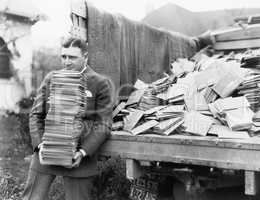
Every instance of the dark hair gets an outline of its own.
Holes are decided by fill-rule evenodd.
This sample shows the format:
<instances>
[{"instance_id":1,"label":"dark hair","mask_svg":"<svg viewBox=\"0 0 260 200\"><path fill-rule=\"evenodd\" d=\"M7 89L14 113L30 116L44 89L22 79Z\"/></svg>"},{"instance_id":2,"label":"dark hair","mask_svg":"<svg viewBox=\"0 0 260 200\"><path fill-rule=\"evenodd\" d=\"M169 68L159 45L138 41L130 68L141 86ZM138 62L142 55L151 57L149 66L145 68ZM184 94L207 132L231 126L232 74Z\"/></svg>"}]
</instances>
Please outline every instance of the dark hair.
<instances>
[{"instance_id":1,"label":"dark hair","mask_svg":"<svg viewBox=\"0 0 260 200\"><path fill-rule=\"evenodd\" d=\"M68 37L70 38L65 39L62 44L62 47L67 48L72 47L76 47L80 48L83 54L87 52L88 48L88 47L87 43L83 40L78 38Z\"/></svg>"}]
</instances>

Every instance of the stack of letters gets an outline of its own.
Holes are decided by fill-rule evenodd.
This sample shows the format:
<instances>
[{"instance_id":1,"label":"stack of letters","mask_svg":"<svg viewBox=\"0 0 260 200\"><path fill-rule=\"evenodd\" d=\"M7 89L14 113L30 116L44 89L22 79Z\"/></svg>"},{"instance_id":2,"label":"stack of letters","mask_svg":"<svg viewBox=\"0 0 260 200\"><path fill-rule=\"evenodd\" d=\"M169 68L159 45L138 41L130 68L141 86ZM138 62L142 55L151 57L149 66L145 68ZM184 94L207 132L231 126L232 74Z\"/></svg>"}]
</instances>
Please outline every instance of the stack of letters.
<instances>
[{"instance_id":1,"label":"stack of letters","mask_svg":"<svg viewBox=\"0 0 260 200\"><path fill-rule=\"evenodd\" d=\"M250 104L252 109L255 111L257 111L260 105L260 56L251 56L249 57L244 57L241 62L241 67L246 68L250 70L248 74L243 82L239 88L238 87L239 91L238 93L245 96L248 100Z\"/></svg>"},{"instance_id":2,"label":"stack of letters","mask_svg":"<svg viewBox=\"0 0 260 200\"><path fill-rule=\"evenodd\" d=\"M81 74L77 72L69 70L61 70L53 73L51 81L50 91L49 102L50 107L45 121L45 131L43 137L43 145L42 149L40 153L40 160L42 164L53 165L67 166L71 166L73 161L73 157L76 150L78 144L78 140L83 127L83 125L80 119L76 118L77 114L84 112L85 104L84 85L83 78Z\"/></svg>"}]
</instances>

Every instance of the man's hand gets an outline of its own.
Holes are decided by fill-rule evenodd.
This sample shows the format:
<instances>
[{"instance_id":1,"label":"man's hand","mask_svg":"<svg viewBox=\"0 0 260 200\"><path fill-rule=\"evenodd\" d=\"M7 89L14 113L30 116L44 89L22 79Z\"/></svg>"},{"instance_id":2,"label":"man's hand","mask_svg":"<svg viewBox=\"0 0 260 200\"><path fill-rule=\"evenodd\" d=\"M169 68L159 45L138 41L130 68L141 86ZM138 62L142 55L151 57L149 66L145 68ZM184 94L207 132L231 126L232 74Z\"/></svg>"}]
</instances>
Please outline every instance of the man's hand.
<instances>
[{"instance_id":1,"label":"man's hand","mask_svg":"<svg viewBox=\"0 0 260 200\"><path fill-rule=\"evenodd\" d=\"M74 163L72 164L72 168L77 167L79 166L83 157L83 154L79 151L78 150L75 154L73 160L74 158Z\"/></svg>"},{"instance_id":2,"label":"man's hand","mask_svg":"<svg viewBox=\"0 0 260 200\"><path fill-rule=\"evenodd\" d=\"M41 142L38 146L39 151L39 155L38 153L40 163L43 163L42 154L42 149L43 145Z\"/></svg>"},{"instance_id":3,"label":"man's hand","mask_svg":"<svg viewBox=\"0 0 260 200\"><path fill-rule=\"evenodd\" d=\"M209 30L205 32L198 36L198 38L200 46L201 49L209 45L214 45L216 41L215 42L215 37L212 35L211 30L210 32Z\"/></svg>"}]
</instances>

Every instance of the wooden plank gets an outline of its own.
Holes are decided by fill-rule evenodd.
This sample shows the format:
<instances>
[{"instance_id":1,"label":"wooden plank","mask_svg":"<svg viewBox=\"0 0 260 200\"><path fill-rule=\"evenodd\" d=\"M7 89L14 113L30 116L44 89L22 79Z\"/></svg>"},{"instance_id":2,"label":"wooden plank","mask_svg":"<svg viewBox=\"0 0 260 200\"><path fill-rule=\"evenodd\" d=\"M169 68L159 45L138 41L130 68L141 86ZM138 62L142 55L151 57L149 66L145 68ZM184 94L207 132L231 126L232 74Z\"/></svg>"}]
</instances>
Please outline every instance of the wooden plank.
<instances>
[{"instance_id":1,"label":"wooden plank","mask_svg":"<svg viewBox=\"0 0 260 200\"><path fill-rule=\"evenodd\" d=\"M234 41L220 42L216 42L214 45L214 49L219 50L231 50L240 49L255 48L259 48L260 46L260 38L258 38L256 39L240 40Z\"/></svg>"},{"instance_id":2,"label":"wooden plank","mask_svg":"<svg viewBox=\"0 0 260 200\"><path fill-rule=\"evenodd\" d=\"M217 147L221 148L222 147L229 148L255 150L260 150L260 139L259 137L255 137L246 139L221 139L216 137L204 136L206 137L197 136L173 135L168 136L154 135L149 134L145 135L136 136L132 136L128 132L124 131L115 131L113 132L112 133L111 140L133 141L142 142L164 144L176 144L206 146L213 147Z\"/></svg>"},{"instance_id":3,"label":"wooden plank","mask_svg":"<svg viewBox=\"0 0 260 200\"><path fill-rule=\"evenodd\" d=\"M85 19L81 17L79 17L79 27L81 27L87 29L86 24L86 19Z\"/></svg>"},{"instance_id":4,"label":"wooden plank","mask_svg":"<svg viewBox=\"0 0 260 200\"><path fill-rule=\"evenodd\" d=\"M242 149L238 146L237 148L229 148L224 146L208 145L199 145L191 143L181 143L183 144L175 143L162 143L138 141L120 140L116 140L110 139L103 145L100 152L102 155L119 156L126 159L130 159L150 161L158 161L178 163L187 164L199 165L229 169L241 170L245 170L260 171L260 163L259 159L260 155L260 150Z\"/></svg>"},{"instance_id":5,"label":"wooden plank","mask_svg":"<svg viewBox=\"0 0 260 200\"><path fill-rule=\"evenodd\" d=\"M84 18L87 18L87 6L85 0L71 0L71 13L73 13Z\"/></svg>"},{"instance_id":6,"label":"wooden plank","mask_svg":"<svg viewBox=\"0 0 260 200\"><path fill-rule=\"evenodd\" d=\"M87 34L86 19L85 19L81 17L76 15L77 14L72 14L72 20L73 26L71 27L71 31L70 31L72 36L75 37L80 38L86 41L87 39Z\"/></svg>"},{"instance_id":7,"label":"wooden plank","mask_svg":"<svg viewBox=\"0 0 260 200\"><path fill-rule=\"evenodd\" d=\"M224 31L220 31L213 33L214 37L217 42L224 41L242 40L259 38L260 27L259 23L258 25L252 25L246 26L245 24L245 28L239 27L234 28L225 30Z\"/></svg>"},{"instance_id":8,"label":"wooden plank","mask_svg":"<svg viewBox=\"0 0 260 200\"><path fill-rule=\"evenodd\" d=\"M126 177L129 179L135 179L141 177L143 173L142 170L142 169L138 161L136 160L130 159L126 159Z\"/></svg>"},{"instance_id":9,"label":"wooden plank","mask_svg":"<svg viewBox=\"0 0 260 200\"><path fill-rule=\"evenodd\" d=\"M245 194L248 195L255 195L259 193L260 188L259 181L260 181L259 179L260 177L258 172L250 171L245 171Z\"/></svg>"}]
</instances>

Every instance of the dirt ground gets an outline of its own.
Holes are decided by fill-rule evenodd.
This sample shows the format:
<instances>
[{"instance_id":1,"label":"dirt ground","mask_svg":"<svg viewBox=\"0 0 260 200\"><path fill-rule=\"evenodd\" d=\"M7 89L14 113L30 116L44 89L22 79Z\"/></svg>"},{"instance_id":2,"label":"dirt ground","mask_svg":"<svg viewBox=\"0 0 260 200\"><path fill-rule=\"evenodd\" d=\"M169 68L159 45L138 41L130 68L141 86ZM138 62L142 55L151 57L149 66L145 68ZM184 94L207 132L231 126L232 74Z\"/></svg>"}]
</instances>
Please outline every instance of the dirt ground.
<instances>
[{"instance_id":1,"label":"dirt ground","mask_svg":"<svg viewBox=\"0 0 260 200\"><path fill-rule=\"evenodd\" d=\"M20 133L20 125L19 118L14 115L5 117L0 115L0 200L20 200L21 195L26 181L29 164L24 158L32 153L31 149L25 142ZM62 182L59 177L55 182L49 196L50 196L50 200L60 200L64 199L64 193L62 189Z\"/></svg>"}]
</instances>

